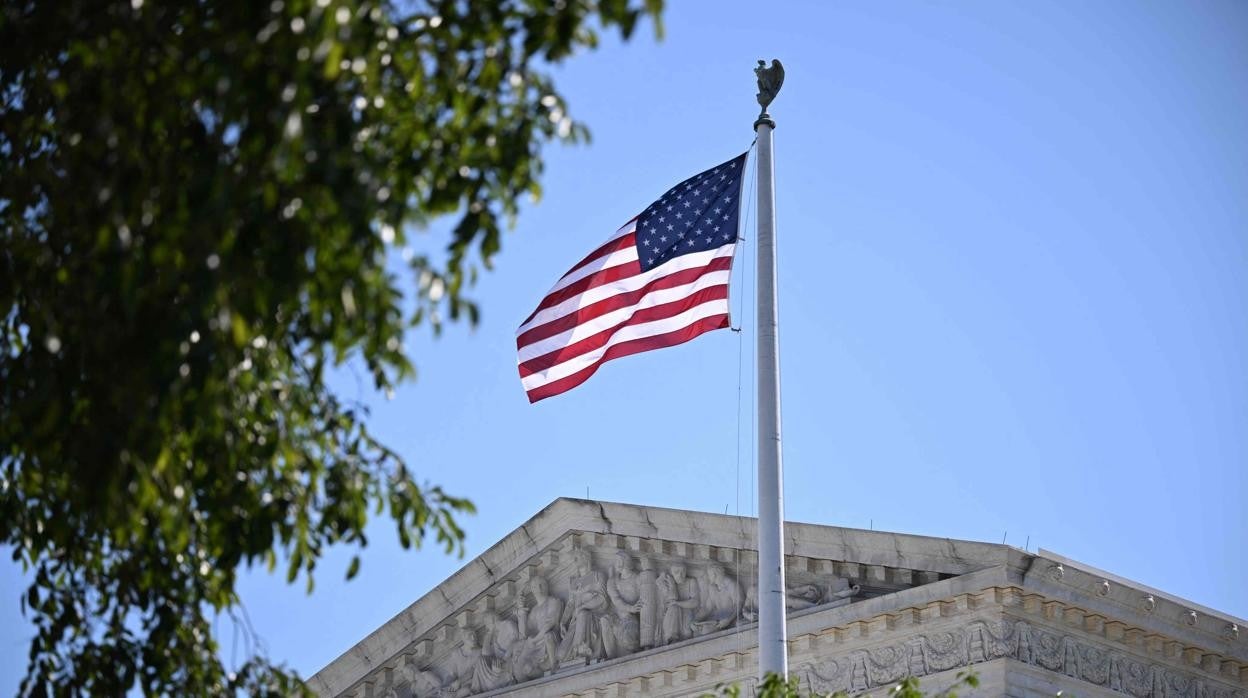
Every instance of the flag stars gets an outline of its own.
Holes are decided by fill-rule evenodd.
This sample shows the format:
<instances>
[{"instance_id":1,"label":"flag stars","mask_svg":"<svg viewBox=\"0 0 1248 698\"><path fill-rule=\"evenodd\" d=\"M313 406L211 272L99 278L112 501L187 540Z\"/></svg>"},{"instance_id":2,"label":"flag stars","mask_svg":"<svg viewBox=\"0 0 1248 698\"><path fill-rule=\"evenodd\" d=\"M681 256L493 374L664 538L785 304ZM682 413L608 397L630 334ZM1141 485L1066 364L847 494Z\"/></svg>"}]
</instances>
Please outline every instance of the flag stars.
<instances>
[{"instance_id":1,"label":"flag stars","mask_svg":"<svg viewBox=\"0 0 1248 698\"><path fill-rule=\"evenodd\" d=\"M674 225L672 224L668 224L667 226L667 230L670 231L674 230Z\"/></svg>"},{"instance_id":2,"label":"flag stars","mask_svg":"<svg viewBox=\"0 0 1248 698\"><path fill-rule=\"evenodd\" d=\"M676 218L678 219L683 218L683 213L681 212L677 212L676 214Z\"/></svg>"}]
</instances>

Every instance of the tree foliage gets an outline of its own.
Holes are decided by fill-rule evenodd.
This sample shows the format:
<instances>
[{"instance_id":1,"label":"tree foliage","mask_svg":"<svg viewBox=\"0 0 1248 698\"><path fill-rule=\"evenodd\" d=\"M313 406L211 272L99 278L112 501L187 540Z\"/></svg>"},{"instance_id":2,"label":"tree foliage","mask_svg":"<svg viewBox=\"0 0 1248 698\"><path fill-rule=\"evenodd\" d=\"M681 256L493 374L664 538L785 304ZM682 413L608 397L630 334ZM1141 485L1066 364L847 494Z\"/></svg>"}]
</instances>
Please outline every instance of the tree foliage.
<instances>
[{"instance_id":1,"label":"tree foliage","mask_svg":"<svg viewBox=\"0 0 1248 698\"><path fill-rule=\"evenodd\" d=\"M470 502L424 482L367 429L363 408L337 398L326 385L327 371L347 360L360 360L380 391L414 375L403 337L416 324L478 318L466 289L500 247L500 229L539 188L544 142L585 138L544 69L596 44L599 30L629 35L647 13L657 21L662 0L256 0L13 0L0 9L0 538L34 579L22 605L36 627L22 694L120 695L136 687L148 694L291 693L298 680L260 655L238 668L222 665L210 619L238 607L235 579L241 567L263 563L307 582L327 545L362 545L369 512L388 512L405 547L431 537L448 551L463 550L458 516L473 510ZM444 257L404 256L411 278L396 263L412 231L445 214L457 221Z\"/></svg>"}]
</instances>

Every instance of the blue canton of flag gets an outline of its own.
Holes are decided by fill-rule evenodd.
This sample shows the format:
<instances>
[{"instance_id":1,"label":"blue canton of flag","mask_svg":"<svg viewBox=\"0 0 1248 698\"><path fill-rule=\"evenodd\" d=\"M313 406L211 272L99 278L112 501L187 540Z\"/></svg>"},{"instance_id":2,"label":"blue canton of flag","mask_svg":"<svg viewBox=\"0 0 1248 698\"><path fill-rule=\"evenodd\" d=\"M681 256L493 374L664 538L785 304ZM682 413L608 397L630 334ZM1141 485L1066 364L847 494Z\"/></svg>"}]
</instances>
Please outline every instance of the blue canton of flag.
<instances>
[{"instance_id":1,"label":"blue canton of flag","mask_svg":"<svg viewBox=\"0 0 1248 698\"><path fill-rule=\"evenodd\" d=\"M708 250L735 240L738 225L739 197L746 153L716 167L689 178L669 190L640 214L637 220L637 240L639 259L642 271L647 271L679 255Z\"/></svg>"}]
</instances>

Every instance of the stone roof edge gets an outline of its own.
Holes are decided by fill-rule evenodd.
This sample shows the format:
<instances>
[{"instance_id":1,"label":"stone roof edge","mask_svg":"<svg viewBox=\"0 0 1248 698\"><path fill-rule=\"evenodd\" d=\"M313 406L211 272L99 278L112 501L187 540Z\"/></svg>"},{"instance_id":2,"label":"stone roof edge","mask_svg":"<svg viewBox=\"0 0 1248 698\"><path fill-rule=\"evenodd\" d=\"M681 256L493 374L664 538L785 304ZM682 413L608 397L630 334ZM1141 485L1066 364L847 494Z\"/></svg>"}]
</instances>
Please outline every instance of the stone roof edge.
<instances>
[{"instance_id":1,"label":"stone roof edge","mask_svg":"<svg viewBox=\"0 0 1248 698\"><path fill-rule=\"evenodd\" d=\"M1237 657L1245 657L1244 641L1248 640L1248 629L1244 620L1042 549L1033 558L1023 577L1023 588L1041 593L1051 599L1074 604L1091 611L1126 620L1141 628Z\"/></svg>"},{"instance_id":2,"label":"stone roof edge","mask_svg":"<svg viewBox=\"0 0 1248 698\"><path fill-rule=\"evenodd\" d=\"M1178 596L1111 573L1093 566L1042 548L1038 551L1038 556L1063 564L1067 567L1073 567L1089 574L1099 576L1113 583L1120 584L1126 586L1199 612L1199 613L1221 618L1239 625L1241 629L1248 625L1248 620L1217 610Z\"/></svg>"},{"instance_id":3,"label":"stone roof edge","mask_svg":"<svg viewBox=\"0 0 1248 698\"><path fill-rule=\"evenodd\" d=\"M423 635L571 531L659 539L756 550L754 519L749 517L574 498L559 497L309 678L308 685L320 695L337 695L363 677L390 662L411 644L411 639ZM1005 563L1015 568L1024 569L1030 556L1015 548L997 544L786 521L786 555L823 559L852 559L864 564L899 565L949 574L959 574Z\"/></svg>"}]
</instances>

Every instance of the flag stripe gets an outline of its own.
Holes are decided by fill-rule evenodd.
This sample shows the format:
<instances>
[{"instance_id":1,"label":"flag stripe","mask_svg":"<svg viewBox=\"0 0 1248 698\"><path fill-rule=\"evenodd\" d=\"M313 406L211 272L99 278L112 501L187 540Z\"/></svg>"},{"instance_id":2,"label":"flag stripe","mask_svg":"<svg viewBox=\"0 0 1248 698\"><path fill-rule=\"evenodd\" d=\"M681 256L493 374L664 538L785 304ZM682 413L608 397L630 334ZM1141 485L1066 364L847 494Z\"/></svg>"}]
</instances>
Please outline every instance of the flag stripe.
<instances>
[{"instance_id":1,"label":"flag stripe","mask_svg":"<svg viewBox=\"0 0 1248 698\"><path fill-rule=\"evenodd\" d=\"M606 353L613 346L634 340L661 335L680 329L707 317L722 314L726 315L728 311L728 302L725 298L702 303L676 315L638 324L627 325L616 330L602 346L574 357L543 370L525 375L525 370L521 369L522 383L526 391L575 373L588 365L601 361Z\"/></svg>"},{"instance_id":2,"label":"flag stripe","mask_svg":"<svg viewBox=\"0 0 1248 698\"><path fill-rule=\"evenodd\" d=\"M543 311L562 304L567 307L566 301L575 299L582 294L594 288L622 280L636 278L641 272L639 261L634 261L600 270L594 274L580 279L573 283L547 295L539 305L532 319L528 321L526 325L537 322Z\"/></svg>"},{"instance_id":3,"label":"flag stripe","mask_svg":"<svg viewBox=\"0 0 1248 698\"><path fill-rule=\"evenodd\" d=\"M686 342L706 332L729 327L729 318L727 313L703 318L686 327L663 334L633 340L613 346L606 352L601 360L583 368L576 373L526 391L531 403L564 392L579 385L593 375L604 362L645 351L673 346Z\"/></svg>"},{"instance_id":4,"label":"flag stripe","mask_svg":"<svg viewBox=\"0 0 1248 698\"><path fill-rule=\"evenodd\" d=\"M580 265L560 279L552 288L548 295L584 278L592 275L603 269L619 266L638 260L638 254L635 244L635 238L632 234L611 242L601 255L586 260Z\"/></svg>"},{"instance_id":5,"label":"flag stripe","mask_svg":"<svg viewBox=\"0 0 1248 698\"><path fill-rule=\"evenodd\" d=\"M568 285L607 267L624 264L637 259L634 220L619 230L606 242L579 262L560 278L543 299L543 304L553 294ZM525 320L525 324L529 323L542 307L540 303L538 308Z\"/></svg>"},{"instance_id":6,"label":"flag stripe","mask_svg":"<svg viewBox=\"0 0 1248 698\"><path fill-rule=\"evenodd\" d=\"M616 271L605 271L601 283L587 282L585 291L579 294L570 294L554 305L539 308L518 330L518 335L536 327L573 313L582 308L610 297L642 288L655 279L686 270L704 267L717 258L731 259L735 246L735 241L715 249L683 255L647 272L640 272L640 266L628 265L635 270L632 275L615 279Z\"/></svg>"},{"instance_id":7,"label":"flag stripe","mask_svg":"<svg viewBox=\"0 0 1248 698\"><path fill-rule=\"evenodd\" d=\"M597 249L588 255L566 273L561 281L565 280L575 272L602 256L630 248L635 248L635 218L617 231L613 236Z\"/></svg>"},{"instance_id":8,"label":"flag stripe","mask_svg":"<svg viewBox=\"0 0 1248 698\"><path fill-rule=\"evenodd\" d=\"M727 273L723 273L721 278L693 291L686 289L674 297L660 298L656 293L647 298L644 305L604 316L594 323L576 331L578 336L559 341L555 338L542 342L546 347L538 349L539 345L530 345L526 348L535 348L531 359L520 361L521 376L528 376L583 355L606 345L616 332L625 326L637 326L675 317L701 304L728 298Z\"/></svg>"},{"instance_id":9,"label":"flag stripe","mask_svg":"<svg viewBox=\"0 0 1248 698\"><path fill-rule=\"evenodd\" d=\"M632 291L625 291L596 301L575 303L576 309L569 313L522 332L517 338L517 345L525 347L521 351L521 361L526 358L527 346L564 333L580 324L593 321L606 314L638 304L646 294L680 288L699 280L705 273L730 270L731 257L715 257L705 268L680 269L668 275L655 278L645 285ZM727 277L725 273L723 283L727 283ZM586 299L584 293L580 298Z\"/></svg>"}]
</instances>

